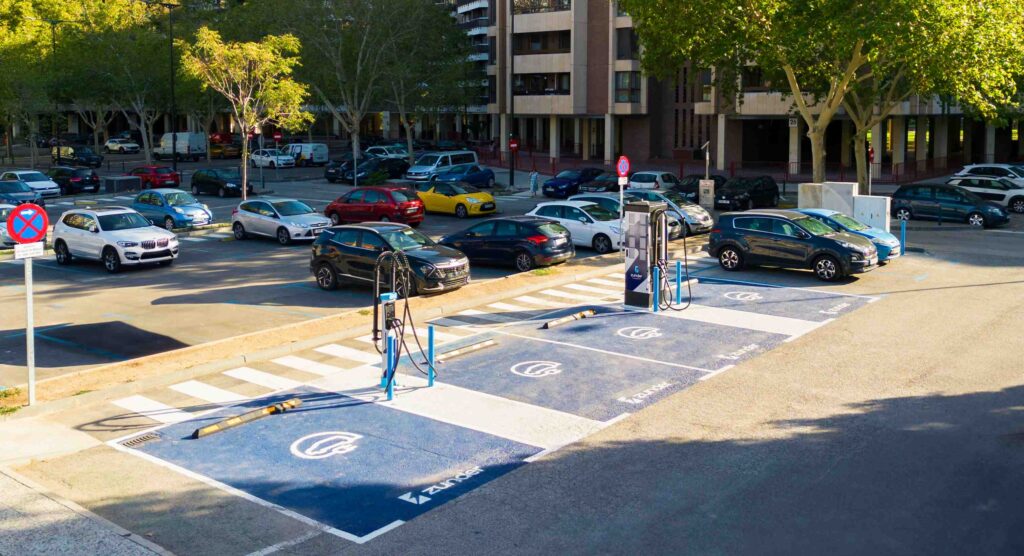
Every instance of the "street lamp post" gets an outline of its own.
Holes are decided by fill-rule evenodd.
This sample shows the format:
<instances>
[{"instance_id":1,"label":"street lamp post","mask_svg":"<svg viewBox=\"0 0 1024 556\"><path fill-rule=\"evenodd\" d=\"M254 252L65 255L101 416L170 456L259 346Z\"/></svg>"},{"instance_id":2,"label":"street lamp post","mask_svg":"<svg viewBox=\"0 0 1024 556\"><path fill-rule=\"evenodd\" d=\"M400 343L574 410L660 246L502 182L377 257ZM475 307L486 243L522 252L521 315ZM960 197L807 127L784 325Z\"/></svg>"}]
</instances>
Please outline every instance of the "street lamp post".
<instances>
[{"instance_id":1,"label":"street lamp post","mask_svg":"<svg viewBox=\"0 0 1024 556\"><path fill-rule=\"evenodd\" d=\"M515 52L514 51L515 41L514 37L515 27L515 0L509 0L510 10L510 33L508 42L508 46L510 59L508 76L510 101L507 145L509 156L509 189L514 189L515 153L511 147L511 140L514 136L515 100L514 67Z\"/></svg>"}]
</instances>

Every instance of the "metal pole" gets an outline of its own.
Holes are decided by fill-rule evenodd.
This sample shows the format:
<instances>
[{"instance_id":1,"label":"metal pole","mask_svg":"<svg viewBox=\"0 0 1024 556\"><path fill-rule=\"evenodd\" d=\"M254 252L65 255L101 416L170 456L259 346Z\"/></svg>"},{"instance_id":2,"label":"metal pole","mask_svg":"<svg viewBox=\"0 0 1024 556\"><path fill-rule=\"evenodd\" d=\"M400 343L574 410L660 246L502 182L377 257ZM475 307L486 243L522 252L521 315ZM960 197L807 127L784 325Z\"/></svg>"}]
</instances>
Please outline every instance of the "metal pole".
<instances>
[{"instance_id":1,"label":"metal pole","mask_svg":"<svg viewBox=\"0 0 1024 556\"><path fill-rule=\"evenodd\" d=\"M26 356L28 372L28 403L30 406L35 404L35 363L34 330L33 287L33 273L32 258L30 257L25 259L24 269L26 293Z\"/></svg>"},{"instance_id":2,"label":"metal pole","mask_svg":"<svg viewBox=\"0 0 1024 556\"><path fill-rule=\"evenodd\" d=\"M175 87L175 62L173 44L173 4L162 4L167 8L168 14L168 37L170 68L170 113L172 140L172 168L176 173L178 169L177 162L178 162L176 138L176 110Z\"/></svg>"},{"instance_id":3,"label":"metal pole","mask_svg":"<svg viewBox=\"0 0 1024 556\"><path fill-rule=\"evenodd\" d=\"M508 78L509 80L509 87L510 103L508 128L508 139L514 138L515 103L514 68L514 60L515 54L514 50L515 16L515 0L510 0L510 32L508 44L510 62ZM515 152L510 148L508 148L509 158L509 189L514 189Z\"/></svg>"},{"instance_id":4,"label":"metal pole","mask_svg":"<svg viewBox=\"0 0 1024 556\"><path fill-rule=\"evenodd\" d=\"M907 224L905 220L900 220L900 254L905 256L906 248L906 232Z\"/></svg>"},{"instance_id":5,"label":"metal pole","mask_svg":"<svg viewBox=\"0 0 1024 556\"><path fill-rule=\"evenodd\" d=\"M395 338L389 335L388 340L388 348L387 357L388 361L387 370L387 401L393 401L394 379L395 368L397 361L394 356L395 344Z\"/></svg>"},{"instance_id":6,"label":"metal pole","mask_svg":"<svg viewBox=\"0 0 1024 556\"><path fill-rule=\"evenodd\" d=\"M428 387L432 387L434 385L435 373L435 369L434 365L435 361L435 330L433 325L428 325Z\"/></svg>"},{"instance_id":7,"label":"metal pole","mask_svg":"<svg viewBox=\"0 0 1024 556\"><path fill-rule=\"evenodd\" d=\"M51 66L52 77L54 81L53 85L54 103L54 113L51 125L57 153L57 165L61 165L61 148L60 141L58 137L58 125L57 121L59 114L59 106L56 87L56 78L57 74L56 67L56 27L59 22L55 20L47 20L51 27L51 55L52 59Z\"/></svg>"},{"instance_id":8,"label":"metal pole","mask_svg":"<svg viewBox=\"0 0 1024 556\"><path fill-rule=\"evenodd\" d=\"M652 274L652 280L651 284L653 297L653 312L658 313L660 301L659 297L660 289L660 267L654 266Z\"/></svg>"},{"instance_id":9,"label":"metal pole","mask_svg":"<svg viewBox=\"0 0 1024 556\"><path fill-rule=\"evenodd\" d=\"M872 163L869 163L869 166L867 174L867 194L870 196L872 193Z\"/></svg>"},{"instance_id":10,"label":"metal pole","mask_svg":"<svg viewBox=\"0 0 1024 556\"><path fill-rule=\"evenodd\" d=\"M682 281L682 261L676 260L676 294L675 298L677 306L682 303L682 295L681 291Z\"/></svg>"},{"instance_id":11,"label":"metal pole","mask_svg":"<svg viewBox=\"0 0 1024 556\"><path fill-rule=\"evenodd\" d=\"M711 179L710 178L709 170L710 168L709 141L704 144L705 156L705 180Z\"/></svg>"}]
</instances>

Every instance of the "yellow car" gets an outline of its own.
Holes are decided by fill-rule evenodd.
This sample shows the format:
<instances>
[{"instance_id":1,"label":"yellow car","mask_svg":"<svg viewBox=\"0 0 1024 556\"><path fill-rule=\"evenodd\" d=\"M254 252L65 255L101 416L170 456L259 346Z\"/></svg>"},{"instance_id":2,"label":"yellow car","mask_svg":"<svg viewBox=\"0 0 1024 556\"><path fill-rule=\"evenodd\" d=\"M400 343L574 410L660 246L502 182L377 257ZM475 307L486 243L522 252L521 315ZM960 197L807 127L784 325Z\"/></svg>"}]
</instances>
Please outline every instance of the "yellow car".
<instances>
[{"instance_id":1,"label":"yellow car","mask_svg":"<svg viewBox=\"0 0 1024 556\"><path fill-rule=\"evenodd\" d=\"M417 192L425 207L425 211L440 213L453 214L460 218L464 218L468 216L490 214L496 212L496 204L494 198L490 194L463 183L428 182L417 185Z\"/></svg>"}]
</instances>

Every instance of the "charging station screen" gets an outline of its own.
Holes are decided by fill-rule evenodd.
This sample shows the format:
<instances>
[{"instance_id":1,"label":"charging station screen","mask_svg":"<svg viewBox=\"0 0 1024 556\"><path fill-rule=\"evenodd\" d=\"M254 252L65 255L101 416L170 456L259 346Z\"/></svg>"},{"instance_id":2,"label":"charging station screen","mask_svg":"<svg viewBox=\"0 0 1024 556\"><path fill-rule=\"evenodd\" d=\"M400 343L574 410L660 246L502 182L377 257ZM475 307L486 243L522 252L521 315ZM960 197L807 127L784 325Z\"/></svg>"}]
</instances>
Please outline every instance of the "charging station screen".
<instances>
[{"instance_id":1,"label":"charging station screen","mask_svg":"<svg viewBox=\"0 0 1024 556\"><path fill-rule=\"evenodd\" d=\"M650 231L649 213L641 212L625 211L626 241L626 268L625 279L626 291L642 294L651 294L649 277L650 267L649 257Z\"/></svg>"}]
</instances>

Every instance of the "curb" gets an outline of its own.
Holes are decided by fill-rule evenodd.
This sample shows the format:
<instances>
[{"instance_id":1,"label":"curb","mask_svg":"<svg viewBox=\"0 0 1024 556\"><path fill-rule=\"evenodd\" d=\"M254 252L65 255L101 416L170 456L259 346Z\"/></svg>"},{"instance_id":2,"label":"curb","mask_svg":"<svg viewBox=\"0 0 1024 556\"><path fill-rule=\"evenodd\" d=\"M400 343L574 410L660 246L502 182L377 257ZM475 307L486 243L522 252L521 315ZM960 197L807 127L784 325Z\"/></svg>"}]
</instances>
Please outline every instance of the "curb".
<instances>
[{"instance_id":1,"label":"curb","mask_svg":"<svg viewBox=\"0 0 1024 556\"><path fill-rule=\"evenodd\" d=\"M369 330L371 315L359 313L367 310L367 306L324 317L303 321L138 358L99 366L37 382L37 396L43 399L35 407L21 406L19 410L0 417L0 421L42 416L69 409L93 405L250 363L280 357L322 345L356 337ZM499 301L512 296L525 295L543 287L553 287L585 280L608 272L617 264L622 264L620 252L574 260L554 268L555 275L536 276L530 273L512 275L499 279L465 286L460 292L471 292L454 300L441 296L421 297L410 300L410 308L418 321L423 321L450 315L471 307ZM101 373L112 374L109 384L80 395L73 395L81 389L75 380ZM696 254L704 250L706 242L702 240L687 245L687 253ZM47 385L54 385L52 399L46 400ZM682 248L671 251L674 257L682 253ZM26 390L24 384L11 386Z\"/></svg>"}]
</instances>

